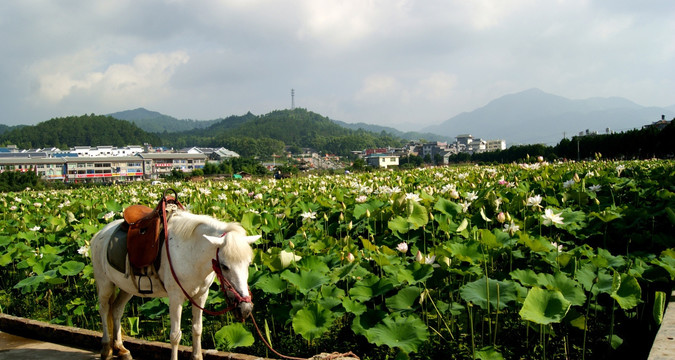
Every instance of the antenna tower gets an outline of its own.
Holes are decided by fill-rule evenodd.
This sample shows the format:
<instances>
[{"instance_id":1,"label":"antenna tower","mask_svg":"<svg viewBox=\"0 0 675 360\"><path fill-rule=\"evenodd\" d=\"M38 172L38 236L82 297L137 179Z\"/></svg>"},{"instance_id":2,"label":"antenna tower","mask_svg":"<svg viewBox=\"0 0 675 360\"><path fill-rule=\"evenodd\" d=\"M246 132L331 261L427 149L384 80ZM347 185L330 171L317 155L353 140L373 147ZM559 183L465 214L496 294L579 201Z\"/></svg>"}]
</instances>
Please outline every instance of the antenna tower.
<instances>
[{"instance_id":1,"label":"antenna tower","mask_svg":"<svg viewBox=\"0 0 675 360\"><path fill-rule=\"evenodd\" d=\"M291 97L292 101L291 106L291 110L294 110L295 107L294 102L294 89L291 89Z\"/></svg>"}]
</instances>

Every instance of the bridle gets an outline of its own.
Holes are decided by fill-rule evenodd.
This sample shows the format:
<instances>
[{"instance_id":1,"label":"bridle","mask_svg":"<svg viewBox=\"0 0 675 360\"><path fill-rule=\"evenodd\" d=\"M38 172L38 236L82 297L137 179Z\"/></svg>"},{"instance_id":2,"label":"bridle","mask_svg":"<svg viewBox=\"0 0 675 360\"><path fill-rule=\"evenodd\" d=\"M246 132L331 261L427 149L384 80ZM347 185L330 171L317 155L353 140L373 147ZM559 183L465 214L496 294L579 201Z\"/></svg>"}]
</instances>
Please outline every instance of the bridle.
<instances>
[{"instance_id":1,"label":"bridle","mask_svg":"<svg viewBox=\"0 0 675 360\"><path fill-rule=\"evenodd\" d=\"M216 248L216 258L212 260L212 268L216 275L220 283L221 290L225 296L228 307L218 311L213 311L200 306L186 291L179 280L174 270L169 249L169 241L170 237L168 231L168 220L166 214L166 206L167 200L163 195L161 203L161 214L163 221L165 241L165 245L167 257L172 276L185 296L190 302L194 306L206 313L215 316L221 315L233 310L242 303L252 303L252 296L243 296L239 293L228 279L224 277L219 259L219 248ZM227 294L228 290L235 297L232 301ZM175 204L182 208L184 207L176 200L173 200ZM224 232L221 237L227 236L227 232Z\"/></svg>"}]
</instances>

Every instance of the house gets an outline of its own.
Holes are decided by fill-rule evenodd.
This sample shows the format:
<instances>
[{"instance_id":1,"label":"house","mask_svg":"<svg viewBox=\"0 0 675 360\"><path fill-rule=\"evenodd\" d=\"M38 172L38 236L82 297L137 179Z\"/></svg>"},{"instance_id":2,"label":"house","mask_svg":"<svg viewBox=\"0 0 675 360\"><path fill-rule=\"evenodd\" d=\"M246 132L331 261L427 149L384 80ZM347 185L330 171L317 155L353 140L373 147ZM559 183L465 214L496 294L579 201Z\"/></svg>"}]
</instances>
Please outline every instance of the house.
<instances>
[{"instance_id":1,"label":"house","mask_svg":"<svg viewBox=\"0 0 675 360\"><path fill-rule=\"evenodd\" d=\"M399 156L387 154L379 154L375 153L369 155L365 157L366 164L374 167L383 168L387 168L391 166L399 166Z\"/></svg>"}]
</instances>

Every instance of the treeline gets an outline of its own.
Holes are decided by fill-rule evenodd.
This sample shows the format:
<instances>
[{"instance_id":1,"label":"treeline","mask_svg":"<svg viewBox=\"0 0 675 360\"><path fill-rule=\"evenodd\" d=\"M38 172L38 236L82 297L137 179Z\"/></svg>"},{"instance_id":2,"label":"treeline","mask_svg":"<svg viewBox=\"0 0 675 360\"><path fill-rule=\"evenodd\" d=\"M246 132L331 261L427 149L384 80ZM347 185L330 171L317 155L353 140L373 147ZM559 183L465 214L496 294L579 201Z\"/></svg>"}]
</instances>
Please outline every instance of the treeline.
<instances>
[{"instance_id":1,"label":"treeline","mask_svg":"<svg viewBox=\"0 0 675 360\"><path fill-rule=\"evenodd\" d=\"M274 154L282 154L287 146L298 151L303 148L310 148L322 153L328 153L344 156L350 155L351 151L377 147L400 146L406 141L384 132L378 134L362 130L355 130L347 129L336 124L329 119L305 109L297 108L292 110L278 110L265 115L257 116L250 113L242 116L231 116L205 129L196 129L185 133L169 134L163 134L164 144L177 148L192 146L215 147L224 147L234 151L245 157L257 157L268 158Z\"/></svg>"},{"instance_id":2,"label":"treeline","mask_svg":"<svg viewBox=\"0 0 675 360\"><path fill-rule=\"evenodd\" d=\"M0 192L13 192L21 191L27 188L36 189L38 190L43 188L43 182L40 180L35 171L10 171L4 171L0 173Z\"/></svg>"},{"instance_id":3,"label":"treeline","mask_svg":"<svg viewBox=\"0 0 675 360\"><path fill-rule=\"evenodd\" d=\"M554 147L539 144L531 145L511 146L505 150L472 154L460 153L450 157L449 161L453 163L469 162L482 163L498 163L527 162L541 156L548 161L560 159L565 160L583 160L599 158L608 159L631 159L660 158L671 158L675 156L675 122L671 121L669 125L660 130L653 127L613 134L578 136L568 139L563 139Z\"/></svg>"},{"instance_id":4,"label":"treeline","mask_svg":"<svg viewBox=\"0 0 675 360\"><path fill-rule=\"evenodd\" d=\"M92 115L72 116L52 119L33 126L19 127L0 135L0 144L5 145L13 144L23 149L54 147L62 149L78 146L99 146L108 145L120 147L128 145L142 145L147 142L156 146L161 145L161 139L157 135L147 133L128 121L118 120L111 117L91 114Z\"/></svg>"}]
</instances>

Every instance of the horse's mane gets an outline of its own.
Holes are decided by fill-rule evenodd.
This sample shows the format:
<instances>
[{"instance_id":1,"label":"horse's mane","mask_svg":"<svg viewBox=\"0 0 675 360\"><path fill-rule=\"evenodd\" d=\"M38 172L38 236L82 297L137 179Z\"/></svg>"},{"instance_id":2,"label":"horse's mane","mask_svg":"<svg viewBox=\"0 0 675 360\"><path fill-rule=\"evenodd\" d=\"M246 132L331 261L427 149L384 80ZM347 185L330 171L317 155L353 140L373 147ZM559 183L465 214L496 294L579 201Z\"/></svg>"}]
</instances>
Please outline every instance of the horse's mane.
<instances>
[{"instance_id":1,"label":"horse's mane","mask_svg":"<svg viewBox=\"0 0 675 360\"><path fill-rule=\"evenodd\" d=\"M171 216L171 226L172 238L175 236L185 239L192 238L196 230L201 226L203 226L210 230L207 234L215 236L219 236L226 232L225 244L227 245L222 247L222 254L228 260L232 262L243 261L250 261L253 255L251 247L245 239L246 233L245 229L238 223L224 223L210 216L195 214L181 210L176 210Z\"/></svg>"}]
</instances>

